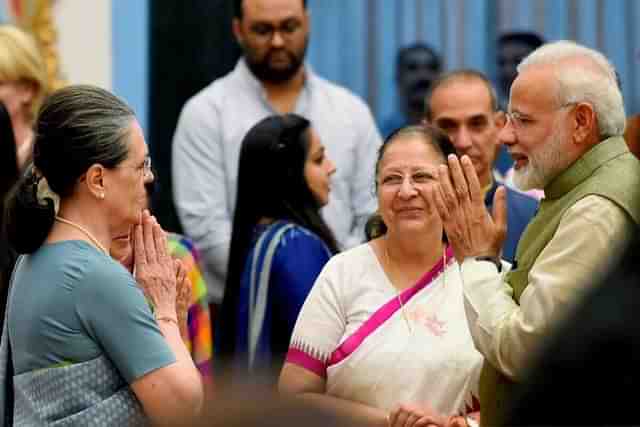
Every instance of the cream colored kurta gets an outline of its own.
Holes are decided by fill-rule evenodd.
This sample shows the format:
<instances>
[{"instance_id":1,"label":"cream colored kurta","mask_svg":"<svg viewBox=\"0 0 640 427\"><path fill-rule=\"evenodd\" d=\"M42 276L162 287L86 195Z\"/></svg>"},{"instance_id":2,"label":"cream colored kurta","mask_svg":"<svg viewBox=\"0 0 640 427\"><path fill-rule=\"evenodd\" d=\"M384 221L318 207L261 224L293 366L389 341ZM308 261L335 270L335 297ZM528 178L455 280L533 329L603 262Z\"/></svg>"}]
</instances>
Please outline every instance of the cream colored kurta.
<instances>
[{"instance_id":1,"label":"cream colored kurta","mask_svg":"<svg viewBox=\"0 0 640 427\"><path fill-rule=\"evenodd\" d=\"M499 274L491 263L468 258L461 265L466 313L476 348L498 369L513 380L521 379L528 363L535 354L552 326L565 316L590 286L601 275L613 256L619 253L636 229L634 222L621 208L610 200L597 195L590 195L577 202L565 212L555 235L538 257L528 276L528 285L522 293L519 306L512 298L513 290L504 280L505 272Z\"/></svg>"}]
</instances>

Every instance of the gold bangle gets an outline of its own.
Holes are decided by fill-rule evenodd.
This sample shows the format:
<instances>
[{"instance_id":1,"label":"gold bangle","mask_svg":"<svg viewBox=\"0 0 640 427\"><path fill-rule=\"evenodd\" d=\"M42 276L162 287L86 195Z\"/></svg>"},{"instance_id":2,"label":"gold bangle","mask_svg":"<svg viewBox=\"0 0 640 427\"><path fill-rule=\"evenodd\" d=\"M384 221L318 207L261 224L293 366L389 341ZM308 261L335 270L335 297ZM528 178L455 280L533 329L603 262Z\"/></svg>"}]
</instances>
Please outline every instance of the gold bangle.
<instances>
[{"instance_id":1,"label":"gold bangle","mask_svg":"<svg viewBox=\"0 0 640 427\"><path fill-rule=\"evenodd\" d=\"M176 326L179 326L177 319L173 318L175 317L167 316L159 316L155 318L157 322L161 321L165 321L175 323Z\"/></svg>"}]
</instances>

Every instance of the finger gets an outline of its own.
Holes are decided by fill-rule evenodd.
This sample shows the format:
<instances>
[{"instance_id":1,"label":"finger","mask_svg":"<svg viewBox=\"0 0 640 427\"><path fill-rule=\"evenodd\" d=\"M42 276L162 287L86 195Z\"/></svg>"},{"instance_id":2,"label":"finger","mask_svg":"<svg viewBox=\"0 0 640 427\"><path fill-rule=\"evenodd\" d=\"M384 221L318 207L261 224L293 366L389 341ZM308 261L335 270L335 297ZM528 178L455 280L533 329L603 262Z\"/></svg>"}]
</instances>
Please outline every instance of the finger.
<instances>
[{"instance_id":1,"label":"finger","mask_svg":"<svg viewBox=\"0 0 640 427\"><path fill-rule=\"evenodd\" d=\"M463 171L466 178L466 182L468 186L468 192L470 196L472 203L476 204L480 204L484 205L484 197L477 173L470 158L467 155L463 155L461 161Z\"/></svg>"},{"instance_id":2,"label":"finger","mask_svg":"<svg viewBox=\"0 0 640 427\"><path fill-rule=\"evenodd\" d=\"M446 420L444 424L445 427L456 427L458 426L458 422L457 420L459 417L455 415L451 416L449 416Z\"/></svg>"},{"instance_id":3,"label":"finger","mask_svg":"<svg viewBox=\"0 0 640 427\"><path fill-rule=\"evenodd\" d=\"M173 266L176 273L176 279L179 281L182 275L181 262L177 259L173 259Z\"/></svg>"},{"instance_id":4,"label":"finger","mask_svg":"<svg viewBox=\"0 0 640 427\"><path fill-rule=\"evenodd\" d=\"M153 223L153 237L155 250L157 255L158 259L163 259L168 257L167 251L167 247L166 234L162 229L155 217L152 217Z\"/></svg>"},{"instance_id":5,"label":"finger","mask_svg":"<svg viewBox=\"0 0 640 427\"><path fill-rule=\"evenodd\" d=\"M431 188L426 191L429 197L431 204L438 214L440 218L443 222L443 224L449 224L449 212L443 199L441 187L440 185Z\"/></svg>"},{"instance_id":6,"label":"finger","mask_svg":"<svg viewBox=\"0 0 640 427\"><path fill-rule=\"evenodd\" d=\"M458 205L458 197L454 189L449 172L449 168L445 165L440 165L438 172L438 177L440 185L441 194L446 205L449 210L453 212L457 209Z\"/></svg>"},{"instance_id":7,"label":"finger","mask_svg":"<svg viewBox=\"0 0 640 427\"><path fill-rule=\"evenodd\" d=\"M454 155L450 155L448 158L449 169L452 180L457 197L460 203L465 203L470 200L469 187L467 183L467 178L465 177L465 173L458 158ZM468 158L467 156L463 156L463 158Z\"/></svg>"},{"instance_id":8,"label":"finger","mask_svg":"<svg viewBox=\"0 0 640 427\"><path fill-rule=\"evenodd\" d=\"M497 232L501 234L502 240L506 236L508 215L507 211L506 190L504 186L500 186L496 191L494 196L493 205L493 218L494 222Z\"/></svg>"},{"instance_id":9,"label":"finger","mask_svg":"<svg viewBox=\"0 0 640 427\"><path fill-rule=\"evenodd\" d=\"M157 255L155 249L155 244L154 240L153 231L154 223L152 218L148 215L143 215L143 225L144 249L146 253L147 263L153 263L157 261Z\"/></svg>"},{"instance_id":10,"label":"finger","mask_svg":"<svg viewBox=\"0 0 640 427\"><path fill-rule=\"evenodd\" d=\"M192 297L192 286L190 281L188 277L185 277L183 283L182 290L181 288L183 298L187 304L191 301Z\"/></svg>"},{"instance_id":11,"label":"finger","mask_svg":"<svg viewBox=\"0 0 640 427\"><path fill-rule=\"evenodd\" d=\"M182 285L186 278L187 274L186 270L183 265L181 261L175 258L174 263L174 267L176 271L176 278L179 285Z\"/></svg>"},{"instance_id":12,"label":"finger","mask_svg":"<svg viewBox=\"0 0 640 427\"><path fill-rule=\"evenodd\" d=\"M430 415L425 415L421 417L415 422L414 427L442 427L442 421L438 420L437 417Z\"/></svg>"},{"instance_id":13,"label":"finger","mask_svg":"<svg viewBox=\"0 0 640 427\"><path fill-rule=\"evenodd\" d=\"M139 225L142 225L146 217L150 216L150 213L148 209L145 209L141 210L139 215L138 222Z\"/></svg>"},{"instance_id":14,"label":"finger","mask_svg":"<svg viewBox=\"0 0 640 427\"><path fill-rule=\"evenodd\" d=\"M134 265L138 268L145 265L147 262L146 256L146 252L144 248L143 226L139 224L134 226L133 239Z\"/></svg>"},{"instance_id":15,"label":"finger","mask_svg":"<svg viewBox=\"0 0 640 427\"><path fill-rule=\"evenodd\" d=\"M387 416L388 425L390 426L390 427L395 425L396 420L398 415L399 409L400 408L394 408Z\"/></svg>"},{"instance_id":16,"label":"finger","mask_svg":"<svg viewBox=\"0 0 640 427\"><path fill-rule=\"evenodd\" d=\"M443 229L448 241L452 248L457 261L461 263L464 258L463 251L459 249L459 238L460 234L458 230L457 223L453 220L451 218L443 200L439 188L434 186L429 192L430 201L435 207L442 222Z\"/></svg>"},{"instance_id":17,"label":"finger","mask_svg":"<svg viewBox=\"0 0 640 427\"><path fill-rule=\"evenodd\" d=\"M420 416L415 413L410 413L407 418L404 424L404 427L414 427L415 423L420 419Z\"/></svg>"},{"instance_id":18,"label":"finger","mask_svg":"<svg viewBox=\"0 0 640 427\"><path fill-rule=\"evenodd\" d=\"M398 413L395 422L392 426L403 427L404 427L405 423L409 416L409 414L405 411L401 409Z\"/></svg>"}]
</instances>

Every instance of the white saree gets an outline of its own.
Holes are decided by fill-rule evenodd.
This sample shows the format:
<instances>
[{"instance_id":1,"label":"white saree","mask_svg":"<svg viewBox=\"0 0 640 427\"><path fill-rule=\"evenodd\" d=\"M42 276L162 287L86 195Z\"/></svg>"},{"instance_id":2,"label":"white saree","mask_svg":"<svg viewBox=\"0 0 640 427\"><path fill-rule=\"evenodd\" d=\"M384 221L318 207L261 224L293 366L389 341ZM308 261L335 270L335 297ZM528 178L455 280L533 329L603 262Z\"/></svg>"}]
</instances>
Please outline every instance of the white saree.
<instances>
[{"instance_id":1,"label":"white saree","mask_svg":"<svg viewBox=\"0 0 640 427\"><path fill-rule=\"evenodd\" d=\"M464 311L462 285L459 267L450 248L446 252L446 256L434 266L413 286L398 294L384 272L372 248L366 243L332 258L319 276L300 313L293 334L286 362L295 364L326 378L328 394L387 410L404 403L427 403L442 415L459 415L479 410L477 389L482 357L474 348Z\"/></svg>"}]
</instances>

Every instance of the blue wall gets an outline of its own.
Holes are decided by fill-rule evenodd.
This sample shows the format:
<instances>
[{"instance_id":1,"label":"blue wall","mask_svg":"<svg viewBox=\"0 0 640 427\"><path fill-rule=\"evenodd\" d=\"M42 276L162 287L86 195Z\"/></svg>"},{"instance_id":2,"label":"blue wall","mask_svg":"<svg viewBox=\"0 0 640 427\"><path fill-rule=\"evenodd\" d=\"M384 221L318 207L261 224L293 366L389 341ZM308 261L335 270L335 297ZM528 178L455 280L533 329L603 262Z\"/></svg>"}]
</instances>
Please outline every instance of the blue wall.
<instances>
[{"instance_id":1,"label":"blue wall","mask_svg":"<svg viewBox=\"0 0 640 427\"><path fill-rule=\"evenodd\" d=\"M149 50L148 35L149 0L112 0L112 51L113 55L112 70L112 87L114 92L123 98L129 103L136 113L143 130L147 130L148 116L148 54Z\"/></svg>"},{"instance_id":2,"label":"blue wall","mask_svg":"<svg viewBox=\"0 0 640 427\"><path fill-rule=\"evenodd\" d=\"M616 66L621 78L628 114L640 111L640 82L636 73L640 47L640 31L636 28L640 18L640 1L634 0L375 0L309 0L312 16L312 34L308 58L319 73L350 88L367 100L378 117L384 117L395 109L395 92L393 77L395 53L399 47L414 41L423 41L431 45L444 56L446 70L463 67L477 68L494 78L495 68L495 42L497 35L504 31L517 30L531 30L539 33L548 40L561 39L572 39L604 52Z\"/></svg>"},{"instance_id":3,"label":"blue wall","mask_svg":"<svg viewBox=\"0 0 640 427\"><path fill-rule=\"evenodd\" d=\"M386 115L395 109L395 93L393 71L396 50L401 46L418 40L426 42L443 54L446 69L465 67L477 68L493 77L495 69L495 39L501 31L526 29L536 31L549 40L564 38L573 39L602 51L612 60L620 75L628 114L640 111L640 76L636 75L640 49L640 30L636 27L640 19L640 1L632 0L308 0L312 18L312 36L307 56L314 69L322 75L351 89L365 99L379 118ZM149 0L113 0L113 89L135 107L142 124L146 129L148 105L148 14Z\"/></svg>"}]
</instances>

